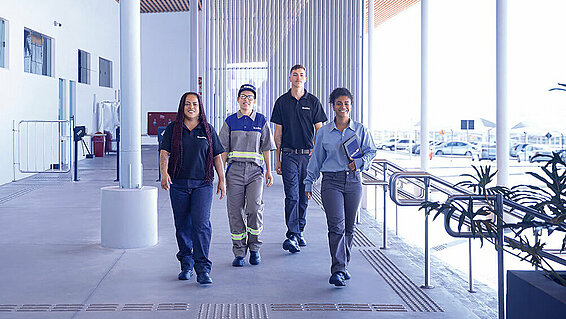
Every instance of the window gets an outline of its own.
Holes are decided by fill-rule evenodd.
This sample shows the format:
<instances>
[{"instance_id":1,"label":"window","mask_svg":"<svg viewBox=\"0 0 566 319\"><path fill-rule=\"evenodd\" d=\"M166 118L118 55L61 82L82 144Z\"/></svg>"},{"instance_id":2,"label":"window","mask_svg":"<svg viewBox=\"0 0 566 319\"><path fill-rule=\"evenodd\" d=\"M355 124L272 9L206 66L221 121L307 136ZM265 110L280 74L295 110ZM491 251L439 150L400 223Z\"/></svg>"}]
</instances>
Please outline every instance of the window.
<instances>
[{"instance_id":1,"label":"window","mask_svg":"<svg viewBox=\"0 0 566 319\"><path fill-rule=\"evenodd\" d=\"M6 48L6 37L5 33L6 27L6 21L0 18L0 67L5 68L6 56L6 52L5 54Z\"/></svg>"},{"instance_id":2,"label":"window","mask_svg":"<svg viewBox=\"0 0 566 319\"><path fill-rule=\"evenodd\" d=\"M52 76L52 39L46 36L26 28L24 31L24 70L25 72L49 76Z\"/></svg>"},{"instance_id":3,"label":"window","mask_svg":"<svg viewBox=\"0 0 566 319\"><path fill-rule=\"evenodd\" d=\"M87 51L78 50L78 82L80 83L89 84L91 83L90 78L90 53L86 52Z\"/></svg>"},{"instance_id":4,"label":"window","mask_svg":"<svg viewBox=\"0 0 566 319\"><path fill-rule=\"evenodd\" d=\"M103 58L99 58L99 86L111 88L112 86L112 61L107 60Z\"/></svg>"}]
</instances>

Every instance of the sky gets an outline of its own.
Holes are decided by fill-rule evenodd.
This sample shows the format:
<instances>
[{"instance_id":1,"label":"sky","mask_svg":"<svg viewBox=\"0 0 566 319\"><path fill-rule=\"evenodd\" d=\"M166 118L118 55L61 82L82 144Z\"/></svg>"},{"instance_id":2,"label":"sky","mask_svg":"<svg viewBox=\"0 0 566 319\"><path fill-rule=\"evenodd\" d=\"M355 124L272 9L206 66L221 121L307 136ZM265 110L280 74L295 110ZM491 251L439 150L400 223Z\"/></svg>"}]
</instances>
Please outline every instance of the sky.
<instances>
[{"instance_id":1,"label":"sky","mask_svg":"<svg viewBox=\"0 0 566 319\"><path fill-rule=\"evenodd\" d=\"M429 75L429 106L431 130L442 130L459 129L461 119L475 119L477 129L483 128L479 123L480 118L496 122L496 73L495 0L430 0ZM566 0L508 0L508 103L510 128L521 122L527 126L519 130L532 134L545 133L549 131L566 133L566 91L547 91L560 83L566 83L566 40L564 36ZM372 86L376 97L373 109L373 130L417 130L420 119L420 2L376 28L375 65L376 83Z\"/></svg>"}]
</instances>

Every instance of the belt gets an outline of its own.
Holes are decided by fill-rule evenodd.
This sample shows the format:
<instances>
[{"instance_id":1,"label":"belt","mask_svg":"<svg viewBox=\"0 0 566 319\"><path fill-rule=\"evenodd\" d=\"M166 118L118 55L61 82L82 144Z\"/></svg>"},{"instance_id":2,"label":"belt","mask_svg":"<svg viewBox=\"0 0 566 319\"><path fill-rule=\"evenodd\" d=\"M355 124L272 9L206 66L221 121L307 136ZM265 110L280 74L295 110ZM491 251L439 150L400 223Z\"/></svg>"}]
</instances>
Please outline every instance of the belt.
<instances>
[{"instance_id":1,"label":"belt","mask_svg":"<svg viewBox=\"0 0 566 319\"><path fill-rule=\"evenodd\" d=\"M301 154L310 154L311 150L312 149L296 149L286 148L282 148L282 152L288 153Z\"/></svg>"}]
</instances>

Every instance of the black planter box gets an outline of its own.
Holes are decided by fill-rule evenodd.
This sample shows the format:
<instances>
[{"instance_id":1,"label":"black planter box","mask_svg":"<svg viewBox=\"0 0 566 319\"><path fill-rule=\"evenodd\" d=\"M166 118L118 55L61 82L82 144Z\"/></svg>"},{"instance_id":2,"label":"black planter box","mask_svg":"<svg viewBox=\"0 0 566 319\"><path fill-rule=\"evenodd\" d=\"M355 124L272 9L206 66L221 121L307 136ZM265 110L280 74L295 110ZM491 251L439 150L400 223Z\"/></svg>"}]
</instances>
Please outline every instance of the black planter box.
<instances>
[{"instance_id":1,"label":"black planter box","mask_svg":"<svg viewBox=\"0 0 566 319\"><path fill-rule=\"evenodd\" d=\"M562 286L550 279L544 276L543 271L513 271L511 270L507 272L507 298L506 307L507 319L533 318L556 319L562 319L566 318L566 287ZM566 272L559 272L563 278Z\"/></svg>"}]
</instances>

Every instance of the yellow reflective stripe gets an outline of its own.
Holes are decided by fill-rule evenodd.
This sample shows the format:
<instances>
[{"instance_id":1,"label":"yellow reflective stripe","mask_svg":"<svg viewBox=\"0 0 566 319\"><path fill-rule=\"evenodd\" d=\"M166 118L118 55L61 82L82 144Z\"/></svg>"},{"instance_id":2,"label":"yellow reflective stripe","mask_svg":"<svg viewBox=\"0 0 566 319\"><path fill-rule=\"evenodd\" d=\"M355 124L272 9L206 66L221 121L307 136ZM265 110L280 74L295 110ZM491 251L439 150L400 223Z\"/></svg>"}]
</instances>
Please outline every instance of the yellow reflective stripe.
<instances>
[{"instance_id":1,"label":"yellow reflective stripe","mask_svg":"<svg viewBox=\"0 0 566 319\"><path fill-rule=\"evenodd\" d=\"M246 233L244 232L245 233L237 234L231 233L231 239L234 240L242 240L246 238Z\"/></svg>"},{"instance_id":2,"label":"yellow reflective stripe","mask_svg":"<svg viewBox=\"0 0 566 319\"><path fill-rule=\"evenodd\" d=\"M228 153L228 158L235 158L233 157L240 158L248 158L259 159L263 159L263 157L262 155L257 153L258 152L241 152L233 151Z\"/></svg>"},{"instance_id":3,"label":"yellow reflective stripe","mask_svg":"<svg viewBox=\"0 0 566 319\"><path fill-rule=\"evenodd\" d=\"M262 227L259 228L261 229L255 230L257 229L253 229L249 227L247 227L247 230L250 234L255 235L260 235L263 229L263 225Z\"/></svg>"}]
</instances>

